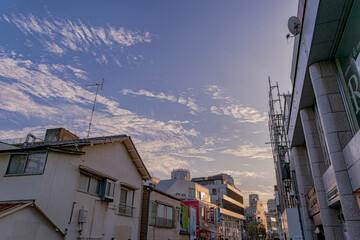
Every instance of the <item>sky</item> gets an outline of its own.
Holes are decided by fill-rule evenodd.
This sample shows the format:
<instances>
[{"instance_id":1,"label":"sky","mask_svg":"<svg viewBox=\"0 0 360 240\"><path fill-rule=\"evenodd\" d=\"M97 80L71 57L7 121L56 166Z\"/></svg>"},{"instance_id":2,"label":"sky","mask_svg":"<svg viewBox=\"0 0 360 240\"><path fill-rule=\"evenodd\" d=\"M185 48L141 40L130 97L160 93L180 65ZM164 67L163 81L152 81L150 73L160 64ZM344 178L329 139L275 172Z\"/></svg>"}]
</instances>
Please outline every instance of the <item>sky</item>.
<instances>
[{"instance_id":1,"label":"sky","mask_svg":"<svg viewBox=\"0 0 360 240\"><path fill-rule=\"evenodd\" d=\"M95 84L104 80L104 84L98 95L90 133L90 137L125 134L131 137L147 168L152 175L161 179L168 179L172 169L181 168L190 169L192 177L208 176L220 173L231 174L235 180L236 187L242 191L246 200L251 193L258 193L261 200L273 199L275 178L268 131L268 75L274 84L278 81L281 92L292 91L290 76L293 42L286 39L288 18L297 13L297 1L271 0L235 0L215 1L211 0L103 1L47 1L3 0L0 7L0 139L24 138L29 132L42 139L47 128L63 127L82 138L86 137L96 90Z\"/></svg>"}]
</instances>

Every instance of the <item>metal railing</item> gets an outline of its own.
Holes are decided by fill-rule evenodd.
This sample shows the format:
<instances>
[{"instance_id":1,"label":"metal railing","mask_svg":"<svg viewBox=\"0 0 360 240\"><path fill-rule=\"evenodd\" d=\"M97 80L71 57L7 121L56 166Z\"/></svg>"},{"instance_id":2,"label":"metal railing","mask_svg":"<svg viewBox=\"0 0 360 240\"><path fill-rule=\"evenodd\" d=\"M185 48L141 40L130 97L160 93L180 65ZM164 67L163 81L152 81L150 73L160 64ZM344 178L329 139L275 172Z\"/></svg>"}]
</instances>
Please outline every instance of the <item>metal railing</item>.
<instances>
[{"instance_id":1,"label":"metal railing","mask_svg":"<svg viewBox=\"0 0 360 240\"><path fill-rule=\"evenodd\" d=\"M118 213L123 215L132 216L133 214L133 212L134 210L136 208L130 205L127 205L124 203L120 203L119 206Z\"/></svg>"},{"instance_id":2,"label":"metal railing","mask_svg":"<svg viewBox=\"0 0 360 240\"><path fill-rule=\"evenodd\" d=\"M157 217L156 220L156 226L159 227L169 228L173 228L174 224L174 220L173 219L169 219L160 217Z\"/></svg>"}]
</instances>

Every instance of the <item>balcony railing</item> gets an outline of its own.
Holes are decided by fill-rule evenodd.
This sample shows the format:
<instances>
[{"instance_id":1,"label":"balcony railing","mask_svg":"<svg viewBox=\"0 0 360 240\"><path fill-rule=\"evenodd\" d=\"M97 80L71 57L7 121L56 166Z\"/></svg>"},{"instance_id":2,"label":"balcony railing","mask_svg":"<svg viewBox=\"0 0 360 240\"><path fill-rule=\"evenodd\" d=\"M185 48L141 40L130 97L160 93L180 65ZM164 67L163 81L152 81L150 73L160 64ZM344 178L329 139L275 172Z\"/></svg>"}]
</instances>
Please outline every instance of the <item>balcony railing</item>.
<instances>
[{"instance_id":1,"label":"balcony railing","mask_svg":"<svg viewBox=\"0 0 360 240\"><path fill-rule=\"evenodd\" d=\"M174 221L171 219L164 218L160 217L157 217L156 222L156 226L159 227L169 228L173 228L174 224Z\"/></svg>"},{"instance_id":2,"label":"balcony railing","mask_svg":"<svg viewBox=\"0 0 360 240\"><path fill-rule=\"evenodd\" d=\"M125 203L120 203L119 206L118 213L122 215L132 216L133 214L134 207L130 205L126 205Z\"/></svg>"}]
</instances>

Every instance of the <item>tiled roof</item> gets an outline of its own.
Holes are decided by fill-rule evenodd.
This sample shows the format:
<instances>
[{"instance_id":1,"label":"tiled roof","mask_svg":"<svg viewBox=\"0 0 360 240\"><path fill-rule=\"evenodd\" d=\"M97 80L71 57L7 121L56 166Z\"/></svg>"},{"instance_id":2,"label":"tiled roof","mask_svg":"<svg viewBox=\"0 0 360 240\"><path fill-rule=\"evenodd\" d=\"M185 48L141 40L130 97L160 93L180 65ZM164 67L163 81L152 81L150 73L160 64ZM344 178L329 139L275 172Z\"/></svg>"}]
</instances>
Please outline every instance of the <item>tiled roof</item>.
<instances>
[{"instance_id":1,"label":"tiled roof","mask_svg":"<svg viewBox=\"0 0 360 240\"><path fill-rule=\"evenodd\" d=\"M45 146L59 146L74 145L79 144L79 145L95 143L100 142L100 143L107 142L115 141L124 139L129 138L128 136L123 134L124 135L117 135L100 137L90 138L79 139L69 140L57 141L47 142L43 142L32 144L34 145L20 146L20 147L24 149L40 147Z\"/></svg>"},{"instance_id":2,"label":"tiled roof","mask_svg":"<svg viewBox=\"0 0 360 240\"><path fill-rule=\"evenodd\" d=\"M6 212L14 209L29 203L30 202L0 202L0 215L4 214Z\"/></svg>"}]
</instances>

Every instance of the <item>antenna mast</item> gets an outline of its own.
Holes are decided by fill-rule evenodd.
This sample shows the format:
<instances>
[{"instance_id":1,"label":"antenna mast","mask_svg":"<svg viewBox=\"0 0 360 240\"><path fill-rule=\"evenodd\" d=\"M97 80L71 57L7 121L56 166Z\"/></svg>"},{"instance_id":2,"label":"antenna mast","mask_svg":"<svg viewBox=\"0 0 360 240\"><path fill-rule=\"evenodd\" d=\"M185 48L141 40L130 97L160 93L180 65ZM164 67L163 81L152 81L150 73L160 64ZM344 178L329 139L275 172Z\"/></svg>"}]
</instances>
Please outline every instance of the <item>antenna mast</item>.
<instances>
[{"instance_id":1,"label":"antenna mast","mask_svg":"<svg viewBox=\"0 0 360 240\"><path fill-rule=\"evenodd\" d=\"M100 86L100 90L102 90L104 82L104 79L102 79L102 83L100 84L98 83L86 85L84 86L96 86L97 88L96 87L96 92L93 106L90 120L88 130L87 138L89 138L89 136L91 128L93 116L95 110L95 106L97 98L99 88Z\"/></svg>"}]
</instances>

